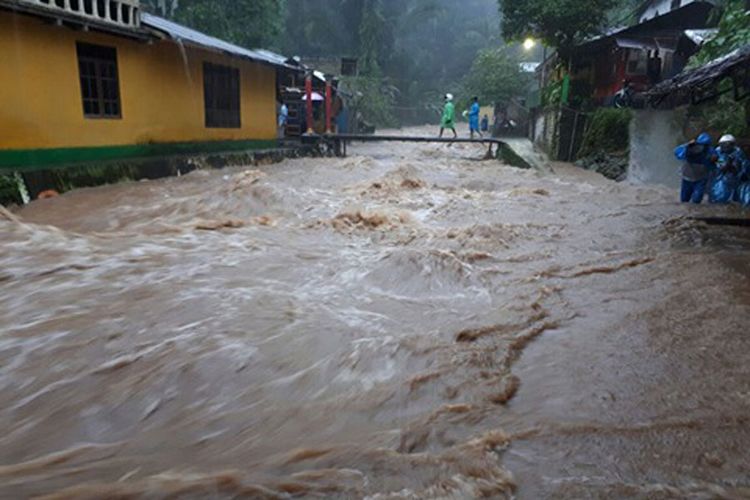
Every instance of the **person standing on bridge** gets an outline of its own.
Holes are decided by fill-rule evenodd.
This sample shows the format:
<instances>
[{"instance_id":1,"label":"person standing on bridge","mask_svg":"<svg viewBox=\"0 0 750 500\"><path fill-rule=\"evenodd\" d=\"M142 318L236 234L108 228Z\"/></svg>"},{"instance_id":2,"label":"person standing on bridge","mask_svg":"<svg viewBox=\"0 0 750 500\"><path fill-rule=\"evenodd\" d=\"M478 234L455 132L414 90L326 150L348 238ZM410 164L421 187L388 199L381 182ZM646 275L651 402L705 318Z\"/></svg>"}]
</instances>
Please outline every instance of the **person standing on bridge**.
<instances>
[{"instance_id":1,"label":"person standing on bridge","mask_svg":"<svg viewBox=\"0 0 750 500\"><path fill-rule=\"evenodd\" d=\"M475 96L472 100L472 104L469 110L469 119L470 133L471 139L475 139L474 138L475 131L480 137L484 137L480 130L479 121L479 117L481 109L479 103L479 98Z\"/></svg>"},{"instance_id":2,"label":"person standing on bridge","mask_svg":"<svg viewBox=\"0 0 750 500\"><path fill-rule=\"evenodd\" d=\"M458 137L457 133L455 129L455 106L453 102L453 95L449 93L445 95L445 103L441 120L441 125L439 137L443 138L443 133L445 129L449 129L454 133L454 138Z\"/></svg>"},{"instance_id":3,"label":"person standing on bridge","mask_svg":"<svg viewBox=\"0 0 750 500\"><path fill-rule=\"evenodd\" d=\"M709 178L710 173L713 168L712 156L713 152L711 145L712 141L710 135L706 133L702 133L695 139L686 144L678 146L675 150L675 155L677 159L684 162L681 171L682 178L681 191L681 202L686 203L691 202L695 204L700 204L704 197Z\"/></svg>"}]
</instances>

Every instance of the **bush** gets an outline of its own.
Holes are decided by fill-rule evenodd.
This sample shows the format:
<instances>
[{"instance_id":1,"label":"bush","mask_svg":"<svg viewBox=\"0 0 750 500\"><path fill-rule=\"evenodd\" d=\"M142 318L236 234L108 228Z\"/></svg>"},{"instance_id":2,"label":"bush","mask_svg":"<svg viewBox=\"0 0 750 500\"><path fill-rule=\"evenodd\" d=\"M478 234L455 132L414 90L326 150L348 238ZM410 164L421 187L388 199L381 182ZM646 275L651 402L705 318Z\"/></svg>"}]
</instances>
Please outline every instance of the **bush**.
<instances>
[{"instance_id":1,"label":"bush","mask_svg":"<svg viewBox=\"0 0 750 500\"><path fill-rule=\"evenodd\" d=\"M716 11L722 15L719 21L717 35L706 42L697 54L692 57L689 64L689 68L698 68L710 62L750 43L750 14L746 13L744 0L726 0L723 4L723 8ZM731 93L724 93L717 99L693 108L692 111L698 114L709 129L715 130L722 134L729 133L738 136L744 136L750 133L750 104L736 102ZM731 91L732 85L731 80L727 79L719 83L719 91L726 92Z\"/></svg>"},{"instance_id":2,"label":"bush","mask_svg":"<svg viewBox=\"0 0 750 500\"><path fill-rule=\"evenodd\" d=\"M600 108L590 117L578 155L579 159L601 152L626 152L629 148L629 129L632 116L631 111L627 109Z\"/></svg>"},{"instance_id":3,"label":"bush","mask_svg":"<svg viewBox=\"0 0 750 500\"><path fill-rule=\"evenodd\" d=\"M748 112L749 101L739 102L735 100L732 92L722 94L719 98L691 108L691 114L699 118L706 128L722 135L728 133L740 137L747 136L750 132L750 127L748 121ZM731 88L731 81L727 79L720 84L720 89Z\"/></svg>"},{"instance_id":4,"label":"bush","mask_svg":"<svg viewBox=\"0 0 750 500\"><path fill-rule=\"evenodd\" d=\"M0 174L0 205L10 205L14 204L19 205L23 203L18 188L16 180L12 175Z\"/></svg>"},{"instance_id":5,"label":"bush","mask_svg":"<svg viewBox=\"0 0 750 500\"><path fill-rule=\"evenodd\" d=\"M716 36L705 42L698 53L691 58L689 64L689 68L698 68L710 62L750 43L750 15L746 13L745 0L725 0L723 8L718 11L721 15Z\"/></svg>"}]
</instances>

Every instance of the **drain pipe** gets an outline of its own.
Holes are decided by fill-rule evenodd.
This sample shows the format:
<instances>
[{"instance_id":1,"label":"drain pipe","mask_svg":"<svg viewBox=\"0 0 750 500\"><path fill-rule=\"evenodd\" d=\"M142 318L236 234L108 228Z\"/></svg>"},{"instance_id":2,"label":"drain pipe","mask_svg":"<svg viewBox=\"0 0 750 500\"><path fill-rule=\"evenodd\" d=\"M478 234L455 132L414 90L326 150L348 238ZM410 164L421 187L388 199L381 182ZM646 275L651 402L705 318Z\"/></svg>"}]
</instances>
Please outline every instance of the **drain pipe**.
<instances>
[{"instance_id":1,"label":"drain pipe","mask_svg":"<svg viewBox=\"0 0 750 500\"><path fill-rule=\"evenodd\" d=\"M13 174L17 187L19 193L22 200L23 204L27 204L31 201L29 193L24 180L22 176L19 172L15 171Z\"/></svg>"}]
</instances>

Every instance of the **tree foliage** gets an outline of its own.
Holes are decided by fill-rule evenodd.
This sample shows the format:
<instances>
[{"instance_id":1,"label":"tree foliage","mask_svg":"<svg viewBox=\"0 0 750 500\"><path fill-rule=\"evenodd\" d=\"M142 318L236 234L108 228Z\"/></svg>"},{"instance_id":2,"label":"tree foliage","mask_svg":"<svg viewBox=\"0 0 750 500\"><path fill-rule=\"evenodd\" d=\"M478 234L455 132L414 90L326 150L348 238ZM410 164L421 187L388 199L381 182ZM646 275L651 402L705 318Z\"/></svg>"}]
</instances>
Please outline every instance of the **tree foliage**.
<instances>
[{"instance_id":1,"label":"tree foliage","mask_svg":"<svg viewBox=\"0 0 750 500\"><path fill-rule=\"evenodd\" d=\"M615 28L631 26L638 22L637 9L643 4L643 0L621 0L614 5L608 12L608 26Z\"/></svg>"},{"instance_id":2,"label":"tree foliage","mask_svg":"<svg viewBox=\"0 0 750 500\"><path fill-rule=\"evenodd\" d=\"M626 151L629 147L630 134L629 129L632 116L632 112L628 109L606 108L599 108L593 114L589 120L578 156L585 157L601 152L613 153Z\"/></svg>"},{"instance_id":3,"label":"tree foliage","mask_svg":"<svg viewBox=\"0 0 750 500\"><path fill-rule=\"evenodd\" d=\"M738 48L750 44L750 15L746 13L744 0L725 0L719 13L718 32L716 36L704 44L701 49L690 61L690 68L699 67L727 54ZM728 92L720 96L716 101L704 104L695 110L706 125L710 129L741 136L750 133L750 101L743 103L735 102L732 92ZM731 83L728 79L720 83L727 90L731 87Z\"/></svg>"},{"instance_id":4,"label":"tree foliage","mask_svg":"<svg viewBox=\"0 0 750 500\"><path fill-rule=\"evenodd\" d=\"M530 80L530 76L520 70L518 57L509 48L501 47L481 50L477 56L464 82L464 98L462 102L469 99L473 96L479 97L481 102L488 103L506 103L515 96L523 95Z\"/></svg>"},{"instance_id":5,"label":"tree foliage","mask_svg":"<svg viewBox=\"0 0 750 500\"><path fill-rule=\"evenodd\" d=\"M690 67L698 67L727 54L734 50L750 43L750 15L746 13L744 0L728 0L720 13L720 19L718 25L718 32L716 36L705 43L697 54L690 61Z\"/></svg>"},{"instance_id":6,"label":"tree foliage","mask_svg":"<svg viewBox=\"0 0 750 500\"><path fill-rule=\"evenodd\" d=\"M286 0L148 0L143 3L152 10L193 28L245 47L279 48L284 27Z\"/></svg>"},{"instance_id":7,"label":"tree foliage","mask_svg":"<svg viewBox=\"0 0 750 500\"><path fill-rule=\"evenodd\" d=\"M479 50L499 43L499 19L495 0L348 0L296 0L288 5L286 53L303 56L334 56L358 57L364 74L379 74L391 85L398 88L397 103L400 107L418 106L430 102L438 102L445 92L456 93Z\"/></svg>"},{"instance_id":8,"label":"tree foliage","mask_svg":"<svg viewBox=\"0 0 750 500\"><path fill-rule=\"evenodd\" d=\"M547 45L560 49L565 49L593 35L599 34L607 23L609 11L617 4L617 0L498 0L503 17L502 22L503 37L509 41L517 41L530 36L540 39Z\"/></svg>"}]
</instances>

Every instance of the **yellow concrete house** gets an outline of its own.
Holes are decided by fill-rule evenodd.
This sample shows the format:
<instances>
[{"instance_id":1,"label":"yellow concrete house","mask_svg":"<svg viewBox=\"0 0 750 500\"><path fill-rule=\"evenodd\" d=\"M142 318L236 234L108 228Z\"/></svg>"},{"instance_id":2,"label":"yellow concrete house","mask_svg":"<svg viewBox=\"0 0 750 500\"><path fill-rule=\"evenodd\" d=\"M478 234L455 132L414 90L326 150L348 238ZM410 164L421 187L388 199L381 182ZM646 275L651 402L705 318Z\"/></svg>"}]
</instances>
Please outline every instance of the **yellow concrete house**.
<instances>
[{"instance_id":1,"label":"yellow concrete house","mask_svg":"<svg viewBox=\"0 0 750 500\"><path fill-rule=\"evenodd\" d=\"M250 51L139 10L138 0L0 0L0 172L21 172L82 163L185 154L242 151L276 146L276 70L284 63L262 51Z\"/></svg>"}]
</instances>

